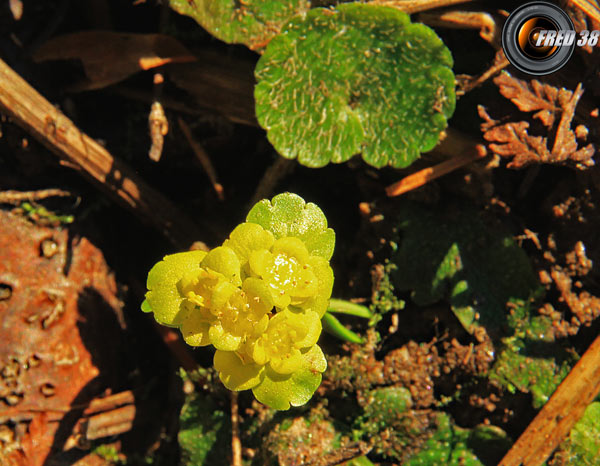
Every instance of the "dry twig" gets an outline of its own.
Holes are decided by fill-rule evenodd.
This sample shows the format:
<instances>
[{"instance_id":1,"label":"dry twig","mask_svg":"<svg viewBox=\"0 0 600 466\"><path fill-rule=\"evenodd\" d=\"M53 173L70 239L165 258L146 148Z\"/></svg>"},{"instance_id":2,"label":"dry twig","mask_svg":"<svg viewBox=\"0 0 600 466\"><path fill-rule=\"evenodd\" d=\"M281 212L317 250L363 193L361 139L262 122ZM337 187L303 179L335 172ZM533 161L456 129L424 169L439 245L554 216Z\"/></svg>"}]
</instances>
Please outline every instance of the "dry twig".
<instances>
[{"instance_id":1,"label":"dry twig","mask_svg":"<svg viewBox=\"0 0 600 466\"><path fill-rule=\"evenodd\" d=\"M480 31L480 37L490 43L497 49L501 46L499 37L501 28L497 27L496 22L491 14L486 12L464 11L443 11L441 12L430 12L419 14L417 18L418 21L433 27L437 27L457 29L475 29Z\"/></svg>"},{"instance_id":2,"label":"dry twig","mask_svg":"<svg viewBox=\"0 0 600 466\"><path fill-rule=\"evenodd\" d=\"M587 407L600 392L600 335L588 349L559 386L549 400L498 465L501 466L538 466L544 462L570 431L573 426L581 417Z\"/></svg>"},{"instance_id":3,"label":"dry twig","mask_svg":"<svg viewBox=\"0 0 600 466\"><path fill-rule=\"evenodd\" d=\"M429 10L439 8L465 3L473 0L371 0L369 3L394 7L409 14L411 14Z\"/></svg>"},{"instance_id":4,"label":"dry twig","mask_svg":"<svg viewBox=\"0 0 600 466\"><path fill-rule=\"evenodd\" d=\"M17 205L23 202L33 202L45 199L51 197L66 197L71 196L71 193L67 191L59 189L52 188L50 189L32 191L19 191L9 190L0 192L0 203Z\"/></svg>"},{"instance_id":5,"label":"dry twig","mask_svg":"<svg viewBox=\"0 0 600 466\"><path fill-rule=\"evenodd\" d=\"M0 59L0 109L10 115L35 138L61 159L63 163L79 170L94 181L114 198L144 220L156 227L178 246L186 246L200 237L200 231L196 225L179 211L174 205L146 183L128 166L114 157L103 147L76 127L74 123L36 91L4 62Z\"/></svg>"},{"instance_id":6,"label":"dry twig","mask_svg":"<svg viewBox=\"0 0 600 466\"><path fill-rule=\"evenodd\" d=\"M136 409L134 405L128 405L89 417L85 426L85 436L86 440L93 440L121 434L130 431L136 414Z\"/></svg>"},{"instance_id":7,"label":"dry twig","mask_svg":"<svg viewBox=\"0 0 600 466\"><path fill-rule=\"evenodd\" d=\"M587 0L571 0L571 2L579 8L595 21L600 23L600 11L597 7L592 4Z\"/></svg>"},{"instance_id":8,"label":"dry twig","mask_svg":"<svg viewBox=\"0 0 600 466\"><path fill-rule=\"evenodd\" d=\"M153 81L154 81L154 100L152 103L148 119L149 129L151 140L151 146L149 152L149 158L155 162L159 161L162 154L164 143L164 136L166 136L169 130L169 124L167 119L160 99L162 92L162 86L164 82L164 77L159 73L155 73Z\"/></svg>"},{"instance_id":9,"label":"dry twig","mask_svg":"<svg viewBox=\"0 0 600 466\"><path fill-rule=\"evenodd\" d=\"M297 162L294 160L287 159L278 155L273 164L268 167L260 181L249 204L250 207L261 200L271 196L277 184L294 170Z\"/></svg>"},{"instance_id":10,"label":"dry twig","mask_svg":"<svg viewBox=\"0 0 600 466\"><path fill-rule=\"evenodd\" d=\"M462 75L456 76L459 82L457 90L457 97L459 97L478 87L486 81L509 65L509 62L504 53L503 50L499 50L495 56L494 63L484 72L478 76L472 77L468 75Z\"/></svg>"},{"instance_id":11,"label":"dry twig","mask_svg":"<svg viewBox=\"0 0 600 466\"><path fill-rule=\"evenodd\" d=\"M447 137L443 140L435 151L441 153L448 153L453 155L451 158L432 167L429 167L407 176L401 180L387 187L386 192L389 197L398 196L418 188L433 180L449 173L474 161L486 156L487 152L484 146L480 144L475 145L469 140L455 131L449 130Z\"/></svg>"}]
</instances>

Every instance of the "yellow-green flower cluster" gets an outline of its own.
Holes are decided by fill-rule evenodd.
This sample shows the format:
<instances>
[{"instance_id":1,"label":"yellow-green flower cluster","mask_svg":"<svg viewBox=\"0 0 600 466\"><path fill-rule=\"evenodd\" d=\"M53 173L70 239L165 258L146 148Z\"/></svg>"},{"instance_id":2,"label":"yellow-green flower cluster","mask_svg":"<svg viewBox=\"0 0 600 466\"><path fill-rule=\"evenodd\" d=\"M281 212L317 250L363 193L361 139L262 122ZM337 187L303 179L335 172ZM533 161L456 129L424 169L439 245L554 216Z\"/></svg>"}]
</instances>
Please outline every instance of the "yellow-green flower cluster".
<instances>
[{"instance_id":1,"label":"yellow-green flower cluster","mask_svg":"<svg viewBox=\"0 0 600 466\"><path fill-rule=\"evenodd\" d=\"M192 251L167 256L150 271L148 279L148 291L142 309L153 312L157 321L162 324L180 328L185 341L192 346L212 345L216 348L214 364L224 385L231 390L252 389L258 400L277 409L285 409L306 403L320 383L322 373L326 368L326 360L317 342L321 332L321 319L327 308L333 284L333 274L327 258L310 252L301 237L276 235L256 223L247 222L239 225L222 245L208 252Z\"/></svg>"}]
</instances>

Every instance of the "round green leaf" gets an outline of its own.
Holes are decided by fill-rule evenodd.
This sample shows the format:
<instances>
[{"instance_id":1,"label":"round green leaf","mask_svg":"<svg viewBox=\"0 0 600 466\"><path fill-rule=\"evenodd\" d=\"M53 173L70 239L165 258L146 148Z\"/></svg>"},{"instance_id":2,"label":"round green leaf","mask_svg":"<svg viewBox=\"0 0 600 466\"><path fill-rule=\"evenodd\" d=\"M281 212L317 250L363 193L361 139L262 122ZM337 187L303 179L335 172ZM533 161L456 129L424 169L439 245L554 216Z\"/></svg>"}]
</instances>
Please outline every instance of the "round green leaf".
<instances>
[{"instance_id":1,"label":"round green leaf","mask_svg":"<svg viewBox=\"0 0 600 466\"><path fill-rule=\"evenodd\" d=\"M256 204L247 215L247 222L259 224L266 230L270 231L276 239L291 236L300 238L306 246L310 254L323 257L328 260L332 257L335 241L335 234L333 230L327 227L327 219L319 207L312 203L307 203L298 195L291 193L283 193L276 196L270 201L265 199Z\"/></svg>"},{"instance_id":2,"label":"round green leaf","mask_svg":"<svg viewBox=\"0 0 600 466\"><path fill-rule=\"evenodd\" d=\"M346 3L334 9L313 9L303 16L294 18L269 44L255 70L258 83L255 90L257 120L267 131L268 138L281 155L311 167L322 167L330 162L342 163L360 152L366 162L376 167L391 166L406 167L419 157L420 153L433 149L455 108L454 74L451 69L453 62L450 52L432 29L420 24L411 24L408 15L393 8L359 3Z\"/></svg>"},{"instance_id":3,"label":"round green leaf","mask_svg":"<svg viewBox=\"0 0 600 466\"><path fill-rule=\"evenodd\" d=\"M191 17L210 33L219 39L229 43L242 43L253 49L259 49L265 46L272 37L276 35L283 24L295 15L305 12L310 8L310 1L304 0L247 0L243 1L231 0L169 0L170 7L179 13Z\"/></svg>"},{"instance_id":4,"label":"round green leaf","mask_svg":"<svg viewBox=\"0 0 600 466\"><path fill-rule=\"evenodd\" d=\"M322 351L318 345L314 345L307 353L303 354L303 368L289 375L283 375L275 372L268 365L264 372L265 376L261 383L253 388L252 390L257 400L266 405L278 410L287 410L291 406L300 406L306 404L319 386L322 378L321 373L326 369L327 365L325 358Z\"/></svg>"}]
</instances>

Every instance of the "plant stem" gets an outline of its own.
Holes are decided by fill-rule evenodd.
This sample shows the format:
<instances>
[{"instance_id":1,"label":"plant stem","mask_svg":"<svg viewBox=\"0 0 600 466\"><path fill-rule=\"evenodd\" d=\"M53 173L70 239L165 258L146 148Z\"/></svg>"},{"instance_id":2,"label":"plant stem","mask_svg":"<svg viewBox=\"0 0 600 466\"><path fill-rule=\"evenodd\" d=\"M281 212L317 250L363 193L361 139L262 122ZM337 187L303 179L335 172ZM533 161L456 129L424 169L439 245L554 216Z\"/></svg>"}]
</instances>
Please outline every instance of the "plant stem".
<instances>
[{"instance_id":1,"label":"plant stem","mask_svg":"<svg viewBox=\"0 0 600 466\"><path fill-rule=\"evenodd\" d=\"M297 162L294 160L287 159L278 155L273 164L268 167L260 181L250 202L249 206L252 206L261 200L270 197L278 184L288 175L294 170Z\"/></svg>"},{"instance_id":2,"label":"plant stem","mask_svg":"<svg viewBox=\"0 0 600 466\"><path fill-rule=\"evenodd\" d=\"M363 344L364 341L359 335L343 326L339 320L329 312L326 312L322 318L322 323L323 329L332 335L345 341L358 344Z\"/></svg>"},{"instance_id":3,"label":"plant stem","mask_svg":"<svg viewBox=\"0 0 600 466\"><path fill-rule=\"evenodd\" d=\"M463 3L467 3L472 0L372 0L368 3L389 6L396 8L409 14L411 14L423 11L450 6Z\"/></svg>"},{"instance_id":4,"label":"plant stem","mask_svg":"<svg viewBox=\"0 0 600 466\"><path fill-rule=\"evenodd\" d=\"M202 231L195 222L184 214L171 202L142 179L133 168L116 158L94 139L84 133L65 115L34 89L4 62L0 59L0 111L12 117L16 123L47 148L60 159L62 164L76 169L90 178L102 189L127 208L147 222L153 225L176 245L185 247L202 236Z\"/></svg>"},{"instance_id":5,"label":"plant stem","mask_svg":"<svg viewBox=\"0 0 600 466\"><path fill-rule=\"evenodd\" d=\"M371 319L373 315L367 307L354 303L344 300L331 298L330 303L328 310L330 312L345 314L367 319Z\"/></svg>"},{"instance_id":6,"label":"plant stem","mask_svg":"<svg viewBox=\"0 0 600 466\"><path fill-rule=\"evenodd\" d=\"M191 130L185 121L180 116L178 119L178 123L186 139L192 150L204 169L220 201L224 201L224 191L223 186L219 183L216 171L209 156L199 142L194 138Z\"/></svg>"},{"instance_id":7,"label":"plant stem","mask_svg":"<svg viewBox=\"0 0 600 466\"><path fill-rule=\"evenodd\" d=\"M585 13L591 18L596 21L600 22L600 12L597 7L596 7L587 0L574 0L570 1Z\"/></svg>"},{"instance_id":8,"label":"plant stem","mask_svg":"<svg viewBox=\"0 0 600 466\"><path fill-rule=\"evenodd\" d=\"M239 435L239 426L238 403L238 393L235 391L231 391L231 416L232 438L232 466L242 466L242 448L241 441Z\"/></svg>"},{"instance_id":9,"label":"plant stem","mask_svg":"<svg viewBox=\"0 0 600 466\"><path fill-rule=\"evenodd\" d=\"M433 180L471 163L486 156L487 152L486 148L481 144L472 144L460 134L454 131L448 131L448 135L436 150L441 153L455 151L457 147L466 147L464 152L434 166L426 168L407 176L401 180L387 187L386 192L389 197L399 196L400 195L418 188Z\"/></svg>"}]
</instances>

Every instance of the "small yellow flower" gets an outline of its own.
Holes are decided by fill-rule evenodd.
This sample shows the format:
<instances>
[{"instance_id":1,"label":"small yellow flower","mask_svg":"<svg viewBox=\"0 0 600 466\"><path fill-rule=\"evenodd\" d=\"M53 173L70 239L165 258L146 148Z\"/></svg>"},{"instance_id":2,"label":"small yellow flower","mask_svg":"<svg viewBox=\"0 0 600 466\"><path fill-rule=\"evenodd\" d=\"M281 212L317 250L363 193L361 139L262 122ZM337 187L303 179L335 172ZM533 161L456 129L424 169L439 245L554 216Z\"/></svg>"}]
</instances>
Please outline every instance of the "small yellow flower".
<instances>
[{"instance_id":1,"label":"small yellow flower","mask_svg":"<svg viewBox=\"0 0 600 466\"><path fill-rule=\"evenodd\" d=\"M269 322L269 313L273 307L273 302L266 286L261 280L254 278L247 278L244 282L241 290L236 290L225 304L219 308L216 320L211 323L209 330L209 341L216 349L226 351L234 351L239 349L248 339L252 339L264 332Z\"/></svg>"},{"instance_id":2,"label":"small yellow flower","mask_svg":"<svg viewBox=\"0 0 600 466\"><path fill-rule=\"evenodd\" d=\"M263 249L253 251L249 257L249 264L252 272L266 281L270 287L276 306L280 308L284 308L290 305L298 305L318 293L318 280L308 263L309 255L306 247L300 239L292 237L287 237L275 241L270 251Z\"/></svg>"},{"instance_id":3,"label":"small yellow flower","mask_svg":"<svg viewBox=\"0 0 600 466\"><path fill-rule=\"evenodd\" d=\"M327 308L333 285L333 273L329 263L335 240L334 230L328 229L325 217L317 206L305 203L299 196L286 193L257 204L248 215L249 222L237 226L223 245L208 252L192 251L167 256L153 267L148 275L146 299L142 304L142 311L152 312L160 324L180 328L186 342L193 346L213 345L215 349L214 364L224 385L231 390L251 389L258 400L276 409L286 409L304 404L311 398L321 381L321 373L327 368L327 362L317 342L322 329L320 320Z\"/></svg>"},{"instance_id":4,"label":"small yellow flower","mask_svg":"<svg viewBox=\"0 0 600 466\"><path fill-rule=\"evenodd\" d=\"M320 317L325 313L333 284L333 273L327 259L311 254L303 240L294 236L287 236L275 240L273 234L256 223L243 223L234 229L229 239L224 242L224 246L234 251L239 260L243 276L250 276L260 278L269 286L275 306L278 310L291 306L302 309L315 311Z\"/></svg>"},{"instance_id":5,"label":"small yellow flower","mask_svg":"<svg viewBox=\"0 0 600 466\"><path fill-rule=\"evenodd\" d=\"M189 280L182 280L181 291L185 298L184 304L188 309L186 318L180 328L186 342L193 346L204 346L211 344L220 350L229 351L236 351L247 339L261 334L267 327L269 319L268 314L274 306L267 286L261 280L254 278L247 278L242 285L241 289L230 282L220 273L209 270L202 269L198 275Z\"/></svg>"},{"instance_id":6,"label":"small yellow flower","mask_svg":"<svg viewBox=\"0 0 600 466\"><path fill-rule=\"evenodd\" d=\"M302 364L302 355L301 350L311 347L316 344L322 329L319 315L312 311L305 311L299 314L286 309L271 318L265 331L252 345L251 357L259 365L269 364L274 371L280 374L289 374L299 369Z\"/></svg>"}]
</instances>

